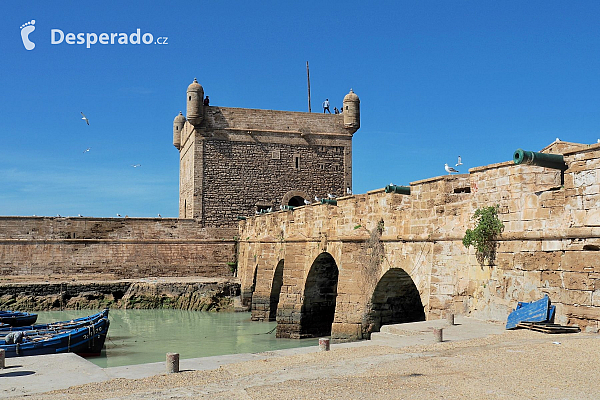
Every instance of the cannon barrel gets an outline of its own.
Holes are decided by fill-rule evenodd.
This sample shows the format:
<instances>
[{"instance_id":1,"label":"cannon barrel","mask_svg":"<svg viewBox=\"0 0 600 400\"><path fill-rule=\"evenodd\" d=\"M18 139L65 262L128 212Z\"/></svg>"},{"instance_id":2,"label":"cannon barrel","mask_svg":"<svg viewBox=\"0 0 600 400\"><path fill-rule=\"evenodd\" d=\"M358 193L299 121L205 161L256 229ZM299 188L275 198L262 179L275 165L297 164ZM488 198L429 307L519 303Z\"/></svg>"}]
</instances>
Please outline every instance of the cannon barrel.
<instances>
[{"instance_id":1,"label":"cannon barrel","mask_svg":"<svg viewBox=\"0 0 600 400\"><path fill-rule=\"evenodd\" d=\"M563 155L557 154L551 154L527 151L521 149L517 149L513 155L513 159L514 163L518 165L523 164L534 165L548 168L557 169L563 171L567 169L567 165L564 161Z\"/></svg>"},{"instance_id":2,"label":"cannon barrel","mask_svg":"<svg viewBox=\"0 0 600 400\"><path fill-rule=\"evenodd\" d=\"M337 205L337 200L333 198L331 199L327 198L323 198L320 200L321 204Z\"/></svg>"},{"instance_id":3,"label":"cannon barrel","mask_svg":"<svg viewBox=\"0 0 600 400\"><path fill-rule=\"evenodd\" d=\"M385 189L385 193L392 193L409 195L410 193L410 186L386 185Z\"/></svg>"}]
</instances>

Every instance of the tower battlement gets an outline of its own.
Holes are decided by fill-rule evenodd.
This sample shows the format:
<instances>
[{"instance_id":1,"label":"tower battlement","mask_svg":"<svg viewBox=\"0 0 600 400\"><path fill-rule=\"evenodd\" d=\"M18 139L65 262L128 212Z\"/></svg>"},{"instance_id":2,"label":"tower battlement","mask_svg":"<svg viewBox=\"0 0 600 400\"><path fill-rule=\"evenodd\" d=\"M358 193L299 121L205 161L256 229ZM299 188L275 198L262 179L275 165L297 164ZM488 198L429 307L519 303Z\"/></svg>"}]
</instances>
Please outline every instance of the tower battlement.
<instances>
[{"instance_id":1,"label":"tower battlement","mask_svg":"<svg viewBox=\"0 0 600 400\"><path fill-rule=\"evenodd\" d=\"M175 119L173 125L173 143L180 152L180 188L179 217L199 219L205 226L232 226L237 224L237 216L248 216L267 209L278 210L281 205L299 206L330 193L340 196L352 187L352 137L360 126L359 97L351 91L344 99L344 110L342 115L208 106L202 105L203 87L195 80L187 89L187 118L180 113Z\"/></svg>"}]
</instances>

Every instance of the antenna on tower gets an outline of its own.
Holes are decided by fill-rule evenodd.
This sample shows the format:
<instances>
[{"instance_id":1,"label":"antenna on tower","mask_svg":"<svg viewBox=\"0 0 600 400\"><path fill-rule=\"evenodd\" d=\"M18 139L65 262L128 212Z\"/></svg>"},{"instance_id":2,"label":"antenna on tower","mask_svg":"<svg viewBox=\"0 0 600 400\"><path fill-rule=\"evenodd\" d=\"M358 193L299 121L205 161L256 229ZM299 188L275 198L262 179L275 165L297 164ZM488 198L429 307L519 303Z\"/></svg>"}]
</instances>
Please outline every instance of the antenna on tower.
<instances>
[{"instance_id":1,"label":"antenna on tower","mask_svg":"<svg viewBox=\"0 0 600 400\"><path fill-rule=\"evenodd\" d=\"M310 89L310 83L309 68L309 64L307 60L306 64L307 74L308 93L308 111L310 114L311 110L311 106Z\"/></svg>"}]
</instances>

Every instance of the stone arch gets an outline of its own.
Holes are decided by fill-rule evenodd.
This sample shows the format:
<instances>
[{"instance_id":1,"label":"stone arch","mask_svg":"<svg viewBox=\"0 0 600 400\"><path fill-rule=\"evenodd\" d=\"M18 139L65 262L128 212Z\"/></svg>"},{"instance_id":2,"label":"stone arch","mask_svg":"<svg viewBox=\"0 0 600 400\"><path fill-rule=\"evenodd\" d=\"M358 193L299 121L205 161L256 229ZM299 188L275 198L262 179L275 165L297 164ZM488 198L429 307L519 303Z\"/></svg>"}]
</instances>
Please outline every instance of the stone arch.
<instances>
[{"instance_id":1,"label":"stone arch","mask_svg":"<svg viewBox=\"0 0 600 400\"><path fill-rule=\"evenodd\" d=\"M281 288L283 284L283 277L284 261L283 259L278 262L273 277L270 295L269 314L268 321L276 321L277 310L279 302L280 292L281 294Z\"/></svg>"},{"instance_id":2,"label":"stone arch","mask_svg":"<svg viewBox=\"0 0 600 400\"><path fill-rule=\"evenodd\" d=\"M367 333L379 331L382 325L395 324L420 321L425 321L425 315L424 309L418 289L409 274L400 268L392 268L385 273L379 280L371 297L370 308L367 318Z\"/></svg>"},{"instance_id":3,"label":"stone arch","mask_svg":"<svg viewBox=\"0 0 600 400\"><path fill-rule=\"evenodd\" d=\"M300 327L300 338L324 336L331 335L332 324L334 319L337 295L337 288L339 272L337 265L333 257L328 252L323 252L316 257L312 264L305 283L304 294L304 299L301 310Z\"/></svg>"},{"instance_id":4,"label":"stone arch","mask_svg":"<svg viewBox=\"0 0 600 400\"><path fill-rule=\"evenodd\" d=\"M292 190L287 192L283 197L281 203L283 205L287 205L296 207L304 205L304 199L308 200L309 196L305 192L296 190Z\"/></svg>"}]
</instances>

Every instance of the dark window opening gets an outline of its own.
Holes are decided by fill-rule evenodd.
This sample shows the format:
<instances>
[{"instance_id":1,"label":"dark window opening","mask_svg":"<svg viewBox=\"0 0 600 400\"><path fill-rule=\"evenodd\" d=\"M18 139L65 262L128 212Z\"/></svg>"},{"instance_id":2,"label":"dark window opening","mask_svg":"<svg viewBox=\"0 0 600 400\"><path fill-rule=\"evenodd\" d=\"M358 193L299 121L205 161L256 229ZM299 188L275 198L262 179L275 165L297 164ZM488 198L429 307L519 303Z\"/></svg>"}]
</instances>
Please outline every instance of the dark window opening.
<instances>
[{"instance_id":1,"label":"dark window opening","mask_svg":"<svg viewBox=\"0 0 600 400\"><path fill-rule=\"evenodd\" d=\"M456 188L454 189L454 193L471 193L470 187L465 187L461 188Z\"/></svg>"}]
</instances>

